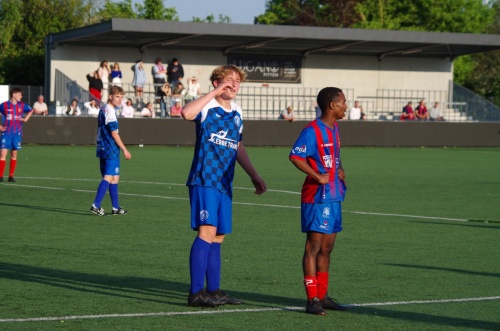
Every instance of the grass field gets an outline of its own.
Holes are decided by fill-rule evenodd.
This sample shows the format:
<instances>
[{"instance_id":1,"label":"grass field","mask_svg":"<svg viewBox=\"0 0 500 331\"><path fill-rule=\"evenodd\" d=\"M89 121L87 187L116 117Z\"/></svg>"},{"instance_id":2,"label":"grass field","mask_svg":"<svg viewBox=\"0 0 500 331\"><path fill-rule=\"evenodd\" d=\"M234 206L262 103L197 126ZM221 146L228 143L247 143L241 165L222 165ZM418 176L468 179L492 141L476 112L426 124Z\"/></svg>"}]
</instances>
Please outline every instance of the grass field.
<instances>
[{"instance_id":1,"label":"grass field","mask_svg":"<svg viewBox=\"0 0 500 331\"><path fill-rule=\"evenodd\" d=\"M228 293L245 301L245 305L202 310L186 307L189 284L188 255L195 233L190 229L187 189L184 185L194 149L186 147L131 147L132 161L122 161L120 204L130 212L125 216L96 217L89 212L100 177L93 147L65 147L25 146L20 152L15 183L0 183L0 330L320 330L500 330L500 148L343 148L342 154L348 189L343 209L344 231L339 235L332 258L330 295L350 306L348 312L329 312L325 318L304 314L305 299L301 267L304 238L299 226L299 192L304 177L288 160L289 148L247 148L253 163L267 182L269 191L263 196L254 196L248 177L238 167L234 184L234 233L226 238L223 248L222 286ZM110 211L110 201L107 195L102 206Z\"/></svg>"}]
</instances>

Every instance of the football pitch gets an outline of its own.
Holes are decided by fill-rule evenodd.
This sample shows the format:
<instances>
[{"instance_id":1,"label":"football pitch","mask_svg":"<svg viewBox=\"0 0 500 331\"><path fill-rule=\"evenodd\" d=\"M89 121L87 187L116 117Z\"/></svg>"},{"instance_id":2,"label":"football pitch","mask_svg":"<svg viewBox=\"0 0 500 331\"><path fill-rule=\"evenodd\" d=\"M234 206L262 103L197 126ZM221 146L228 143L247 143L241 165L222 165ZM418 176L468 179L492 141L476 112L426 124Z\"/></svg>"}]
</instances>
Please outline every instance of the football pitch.
<instances>
[{"instance_id":1,"label":"football pitch","mask_svg":"<svg viewBox=\"0 0 500 331\"><path fill-rule=\"evenodd\" d=\"M100 178L94 147L25 145L19 153L15 183L0 182L0 330L383 330L500 330L500 148L342 148L342 157L348 189L343 208L343 230L339 235L332 256L329 294L350 308L347 312L328 311L326 316L315 316L304 313L305 303L301 264L305 235L300 232L300 189L305 176L288 161L289 148L265 147L247 148L251 160L268 185L268 192L261 196L254 195L249 179L238 165L234 182L233 231L222 246L222 288L231 295L246 301L243 305L204 309L188 308L189 275L188 264L189 252L195 233L189 228L189 202L185 181L190 169L193 147L131 147L132 160L121 160L120 204L130 212L126 215L98 217L89 212ZM105 196L103 208L110 212L110 199Z\"/></svg>"}]
</instances>

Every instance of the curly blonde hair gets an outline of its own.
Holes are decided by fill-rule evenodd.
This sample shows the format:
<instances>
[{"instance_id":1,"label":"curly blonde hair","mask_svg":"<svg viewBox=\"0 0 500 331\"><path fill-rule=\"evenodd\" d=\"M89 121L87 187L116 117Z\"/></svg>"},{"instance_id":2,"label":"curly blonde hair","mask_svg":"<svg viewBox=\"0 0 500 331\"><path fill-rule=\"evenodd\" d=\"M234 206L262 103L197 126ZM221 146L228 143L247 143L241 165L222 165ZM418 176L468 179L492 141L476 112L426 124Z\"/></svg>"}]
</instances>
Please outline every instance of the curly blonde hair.
<instances>
[{"instance_id":1,"label":"curly blonde hair","mask_svg":"<svg viewBox=\"0 0 500 331\"><path fill-rule=\"evenodd\" d=\"M238 66L229 64L230 65L224 65L216 67L212 72L210 78L210 82L211 80L212 84L216 81L220 81L226 77L227 76L234 72L240 76L240 82L245 82L247 78L247 73L245 72L240 68Z\"/></svg>"}]
</instances>

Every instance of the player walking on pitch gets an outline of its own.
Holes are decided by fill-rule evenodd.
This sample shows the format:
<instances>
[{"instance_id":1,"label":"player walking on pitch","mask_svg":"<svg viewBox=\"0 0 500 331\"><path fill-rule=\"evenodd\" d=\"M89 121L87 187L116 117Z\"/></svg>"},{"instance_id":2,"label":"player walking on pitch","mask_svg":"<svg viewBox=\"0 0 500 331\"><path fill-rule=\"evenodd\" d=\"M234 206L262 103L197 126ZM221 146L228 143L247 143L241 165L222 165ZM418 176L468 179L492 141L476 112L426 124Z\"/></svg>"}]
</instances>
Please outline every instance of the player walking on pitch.
<instances>
[{"instance_id":1,"label":"player walking on pitch","mask_svg":"<svg viewBox=\"0 0 500 331\"><path fill-rule=\"evenodd\" d=\"M307 298L306 312L318 315L325 315L325 309L334 310L347 310L328 295L330 256L333 249L337 233L342 230L342 224L341 203L344 199L346 188L344 181L345 176L340 156L340 145L339 130L337 121L344 117L347 107L344 93L340 89L333 87L328 87L321 90L317 97L317 103L321 110L321 116L307 125L303 130L295 143L289 156L290 161L300 170L307 175L302 187L301 202L301 222L302 232L307 234L302 264L303 266L304 282Z\"/></svg>"},{"instance_id":2,"label":"player walking on pitch","mask_svg":"<svg viewBox=\"0 0 500 331\"><path fill-rule=\"evenodd\" d=\"M96 151L96 155L100 160L100 170L102 175L102 179L99 185L94 202L90 209L92 213L101 216L105 215L104 209L101 207L101 203L108 189L112 204L112 215L124 215L128 212L120 207L118 200L118 185L120 174L120 148L123 152L126 160L130 159L131 155L123 143L118 132L118 122L116 114L122 103L124 92L122 88L118 86L111 86L109 93L109 101L99 110Z\"/></svg>"},{"instance_id":3,"label":"player walking on pitch","mask_svg":"<svg viewBox=\"0 0 500 331\"><path fill-rule=\"evenodd\" d=\"M8 182L15 182L14 175L17 164L17 153L22 147L22 129L23 123L27 123L33 112L32 108L21 101L22 97L22 89L15 87L10 92L10 100L0 104L0 114L5 118L3 124L0 120L1 141L0 139L0 182L2 182L6 165L7 151L11 150L9 173Z\"/></svg>"},{"instance_id":4,"label":"player walking on pitch","mask_svg":"<svg viewBox=\"0 0 500 331\"><path fill-rule=\"evenodd\" d=\"M255 188L255 193L260 195L266 191L266 184L260 177L250 161L242 141L243 122L241 107L232 101L237 95L240 85L246 78L246 73L235 65L224 65L214 69L210 77L214 89L205 95L187 104L182 111L182 118L196 122L196 142L194 156L187 184L189 191L191 210L191 228L198 232L192 245L189 259L191 282L187 305L197 307L213 307L225 304L242 304L240 300L228 297L220 288L221 266L221 245L226 234L232 233L232 185L236 160L249 176Z\"/></svg>"}]
</instances>

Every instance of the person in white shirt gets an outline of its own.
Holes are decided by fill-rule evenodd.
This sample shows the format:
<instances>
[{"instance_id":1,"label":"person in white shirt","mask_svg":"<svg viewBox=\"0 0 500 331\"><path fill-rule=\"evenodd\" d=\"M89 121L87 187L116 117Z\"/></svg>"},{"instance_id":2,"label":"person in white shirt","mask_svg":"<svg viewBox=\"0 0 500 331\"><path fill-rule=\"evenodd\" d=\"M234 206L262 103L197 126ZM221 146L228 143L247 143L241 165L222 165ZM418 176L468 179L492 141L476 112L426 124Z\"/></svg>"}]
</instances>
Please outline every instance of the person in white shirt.
<instances>
[{"instance_id":1,"label":"person in white shirt","mask_svg":"<svg viewBox=\"0 0 500 331\"><path fill-rule=\"evenodd\" d=\"M39 94L38 101L34 103L33 108L33 113L39 115L47 116L48 114L48 108L46 103L44 103L44 96Z\"/></svg>"},{"instance_id":2,"label":"person in white shirt","mask_svg":"<svg viewBox=\"0 0 500 331\"><path fill-rule=\"evenodd\" d=\"M153 103L149 102L148 102L144 108L142 109L141 114L142 117L148 117L155 118L156 113L155 115L154 107Z\"/></svg>"},{"instance_id":3,"label":"person in white shirt","mask_svg":"<svg viewBox=\"0 0 500 331\"><path fill-rule=\"evenodd\" d=\"M96 102L95 100L90 100L92 101L86 102L85 101L84 106L89 116L98 116L99 112L99 108L97 107Z\"/></svg>"},{"instance_id":4,"label":"person in white shirt","mask_svg":"<svg viewBox=\"0 0 500 331\"><path fill-rule=\"evenodd\" d=\"M186 102L192 101L200 97L201 95L201 87L197 80L196 76L191 77L193 78L188 79L187 91L185 97Z\"/></svg>"},{"instance_id":5,"label":"person in white shirt","mask_svg":"<svg viewBox=\"0 0 500 331\"><path fill-rule=\"evenodd\" d=\"M352 120L363 120L365 119L365 115L363 112L362 106L360 105L359 101L355 101L354 107L351 108L349 112L349 119Z\"/></svg>"},{"instance_id":6,"label":"person in white shirt","mask_svg":"<svg viewBox=\"0 0 500 331\"><path fill-rule=\"evenodd\" d=\"M132 99L129 98L125 101L127 102L122 103L122 108L123 106L120 116L122 117L129 118L133 118L135 110L133 106L133 104Z\"/></svg>"},{"instance_id":7,"label":"person in white shirt","mask_svg":"<svg viewBox=\"0 0 500 331\"><path fill-rule=\"evenodd\" d=\"M430 120L433 121L445 121L444 117L441 114L441 110L439 106L439 102L435 102L434 105L429 111Z\"/></svg>"}]
</instances>

